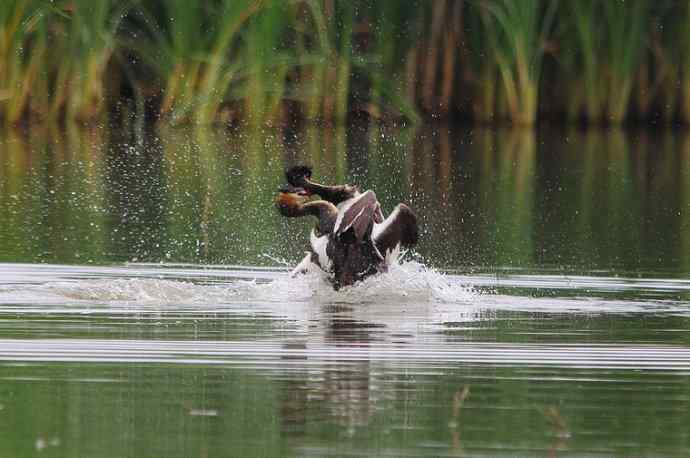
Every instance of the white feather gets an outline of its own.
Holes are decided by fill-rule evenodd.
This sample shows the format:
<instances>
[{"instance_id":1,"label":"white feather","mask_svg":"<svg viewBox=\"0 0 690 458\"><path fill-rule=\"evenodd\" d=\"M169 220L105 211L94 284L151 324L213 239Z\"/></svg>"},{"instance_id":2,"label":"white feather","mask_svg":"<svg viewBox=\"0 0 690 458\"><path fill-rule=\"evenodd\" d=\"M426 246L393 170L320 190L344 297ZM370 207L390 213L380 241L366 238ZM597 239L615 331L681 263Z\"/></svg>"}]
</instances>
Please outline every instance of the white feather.
<instances>
[{"instance_id":1,"label":"white feather","mask_svg":"<svg viewBox=\"0 0 690 458\"><path fill-rule=\"evenodd\" d=\"M320 265L323 270L327 271L331 271L331 262L327 255L326 249L328 244L328 236L326 235L317 236L316 231L312 230L310 237L310 242L312 249L317 256Z\"/></svg>"},{"instance_id":2,"label":"white feather","mask_svg":"<svg viewBox=\"0 0 690 458\"><path fill-rule=\"evenodd\" d=\"M385 255L385 261L386 266L389 266L396 262L400 255L401 251L401 246L399 243L392 249L387 251Z\"/></svg>"},{"instance_id":3,"label":"white feather","mask_svg":"<svg viewBox=\"0 0 690 458\"><path fill-rule=\"evenodd\" d=\"M376 243L380 235L392 224L397 220L400 212L400 207L397 205L393 212L382 223L378 224L375 223L372 230L372 240ZM386 253L381 253L384 258L384 263L389 266L396 261L400 254L401 248L400 242L392 248L386 250Z\"/></svg>"},{"instance_id":4,"label":"white feather","mask_svg":"<svg viewBox=\"0 0 690 458\"><path fill-rule=\"evenodd\" d=\"M385 231L398 217L401 207L397 206L388 218L385 219L382 223L378 224L374 224L372 232L372 240L376 242L381 233Z\"/></svg>"},{"instance_id":5,"label":"white feather","mask_svg":"<svg viewBox=\"0 0 690 458\"><path fill-rule=\"evenodd\" d=\"M342 223L343 218L348 209L360 198L363 194L356 192L353 197L342 202L337 205L338 214L334 226L334 232L338 232L339 227Z\"/></svg>"}]
</instances>

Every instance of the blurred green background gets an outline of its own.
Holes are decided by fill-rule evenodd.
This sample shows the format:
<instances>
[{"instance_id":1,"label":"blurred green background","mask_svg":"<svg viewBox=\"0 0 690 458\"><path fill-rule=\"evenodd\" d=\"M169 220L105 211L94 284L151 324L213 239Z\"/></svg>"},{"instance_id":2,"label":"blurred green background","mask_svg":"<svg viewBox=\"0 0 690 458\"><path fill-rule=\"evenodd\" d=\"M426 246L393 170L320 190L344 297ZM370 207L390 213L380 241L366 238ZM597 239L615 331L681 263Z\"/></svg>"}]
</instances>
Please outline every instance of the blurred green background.
<instances>
[{"instance_id":1,"label":"blurred green background","mask_svg":"<svg viewBox=\"0 0 690 458\"><path fill-rule=\"evenodd\" d=\"M413 1L365 0L3 0L0 4L0 117L10 125L32 120L101 121L107 116L128 120L145 113L149 119L192 124L230 123L271 124L295 118L343 121L353 116L414 121L422 119L459 119L479 123L512 123L530 125L544 119L600 125L628 122L661 123L689 123L690 114L690 2L683 0L417 0Z\"/></svg>"}]
</instances>

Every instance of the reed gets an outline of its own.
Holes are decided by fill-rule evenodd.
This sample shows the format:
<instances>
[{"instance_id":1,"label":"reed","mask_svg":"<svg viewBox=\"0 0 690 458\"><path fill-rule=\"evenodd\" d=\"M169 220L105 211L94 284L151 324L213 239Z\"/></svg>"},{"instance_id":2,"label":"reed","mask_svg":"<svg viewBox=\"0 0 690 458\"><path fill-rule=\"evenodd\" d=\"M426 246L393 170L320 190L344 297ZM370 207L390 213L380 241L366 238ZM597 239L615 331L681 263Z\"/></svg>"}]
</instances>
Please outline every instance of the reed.
<instances>
[{"instance_id":1,"label":"reed","mask_svg":"<svg viewBox=\"0 0 690 458\"><path fill-rule=\"evenodd\" d=\"M30 94L32 86L39 76L41 63L45 52L45 45L44 34L37 34L35 45L29 49L28 47L31 35L31 28L36 27L43 31L41 24L41 13L38 3L33 0L8 0L0 3L0 114L4 114L5 121L9 124L13 124L19 121L27 112L30 100Z\"/></svg>"},{"instance_id":2,"label":"reed","mask_svg":"<svg viewBox=\"0 0 690 458\"><path fill-rule=\"evenodd\" d=\"M563 22L564 29L561 37L571 56L566 66L571 76L569 80L571 91L568 98L569 118L576 119L584 115L588 122L597 124L603 119L606 93L606 89L600 74L602 56L600 51L605 41L602 35L602 27L599 20L601 0L583 0L576 2L564 2L563 13L569 20Z\"/></svg>"},{"instance_id":3,"label":"reed","mask_svg":"<svg viewBox=\"0 0 690 458\"><path fill-rule=\"evenodd\" d=\"M289 98L287 83L288 72L308 62L313 62L325 44L322 12L314 0L289 3L274 0L225 0L203 3L171 0L163 11L156 11L155 2L147 4L144 14L151 41L140 44L131 43L132 48L141 54L160 79L162 85L160 111L161 117L176 123L192 121L199 124L208 124L217 120L224 110L237 110L242 108L244 116L251 121L275 117L282 100ZM300 46L286 47L283 41L290 33L300 38L295 40ZM305 46L303 34L315 39L317 45ZM199 30L208 30L202 38L198 38ZM309 30L304 30L304 23L310 24ZM295 49L301 50L303 54L296 55Z\"/></svg>"},{"instance_id":4,"label":"reed","mask_svg":"<svg viewBox=\"0 0 690 458\"><path fill-rule=\"evenodd\" d=\"M320 114L325 120L344 121L348 112L350 88L350 75L353 63L352 58L354 15L356 7L355 3L332 0L323 0L324 32L327 38L329 46L322 65L317 68L320 94L313 94L322 99Z\"/></svg>"},{"instance_id":5,"label":"reed","mask_svg":"<svg viewBox=\"0 0 690 458\"><path fill-rule=\"evenodd\" d=\"M71 57L66 61L56 62L58 75L54 91L56 95L54 100L53 109L58 110L65 104L66 115L68 119L88 121L98 118L104 112L106 96L105 91L105 72L116 47L116 36L119 25L129 6L129 1L101 0L97 1L85 0L71 0L63 12L64 16L64 54Z\"/></svg>"},{"instance_id":6,"label":"reed","mask_svg":"<svg viewBox=\"0 0 690 458\"><path fill-rule=\"evenodd\" d=\"M287 12L284 3L275 1L266 4L262 13L251 20L247 28L247 61L245 91L242 95L245 102L245 113L252 124L258 124L276 119L282 98L285 94L287 73L290 66L294 64L290 50L281 47L281 40L285 33L285 23L281 20Z\"/></svg>"},{"instance_id":7,"label":"reed","mask_svg":"<svg viewBox=\"0 0 690 458\"><path fill-rule=\"evenodd\" d=\"M330 45L324 7L322 1L308 1L308 14L295 14L295 23L297 32L296 39L296 50L301 62L297 83L293 89L293 97L302 102L304 116L308 119L313 120L319 118L322 113L324 84L328 65L328 56L330 52Z\"/></svg>"},{"instance_id":8,"label":"reed","mask_svg":"<svg viewBox=\"0 0 690 458\"><path fill-rule=\"evenodd\" d=\"M105 70L115 50L117 28L128 7L128 2L78 0L57 2L48 2L29 0L9 0L0 6L0 63L0 92L3 103L1 111L7 123L17 123L29 113L35 117L64 118L72 120L90 121L103 113L105 108Z\"/></svg>"},{"instance_id":9,"label":"reed","mask_svg":"<svg viewBox=\"0 0 690 458\"><path fill-rule=\"evenodd\" d=\"M216 0L204 2L145 0L6 0L0 3L0 114L8 124L30 117L87 121L98 119L119 102L121 88L131 85L140 111L156 109L162 121L204 124L242 120L258 125L283 119L287 108L305 118L344 122L352 112L366 111L373 118L404 118L416 120L421 112L435 119L460 115L478 122L495 123L508 119L516 124L534 125L542 105L544 117L553 115L556 102L568 112L568 118L594 124L623 122L635 108L641 121L659 112L666 123L681 118L690 124L690 8L686 2L638 0L634 1L592 0L440 0L432 2L405 2L350 0Z\"/></svg>"},{"instance_id":10,"label":"reed","mask_svg":"<svg viewBox=\"0 0 690 458\"><path fill-rule=\"evenodd\" d=\"M336 34L335 38L338 54L336 58L336 62L334 75L335 83L335 103L334 120L343 122L346 119L348 111L350 83L353 55L353 34L355 10L354 5L349 2L338 2L336 8L339 10L332 17L339 21L341 28Z\"/></svg>"},{"instance_id":11,"label":"reed","mask_svg":"<svg viewBox=\"0 0 690 458\"><path fill-rule=\"evenodd\" d=\"M537 102L544 51L544 44L550 31L556 9L556 1L547 1L543 7L538 0L525 0L518 2L507 0L484 1L483 6L492 14L483 16L486 27L492 30L490 44L493 49L511 121L517 124L531 125L535 123L537 112Z\"/></svg>"},{"instance_id":12,"label":"reed","mask_svg":"<svg viewBox=\"0 0 690 458\"><path fill-rule=\"evenodd\" d=\"M390 113L400 114L415 121L419 119L412 94L416 82L415 78L407 78L409 62L417 61L414 47L422 35L422 24L414 4L410 2L374 2L370 10L371 22L372 56L367 72L371 79L370 111L380 116Z\"/></svg>"},{"instance_id":13,"label":"reed","mask_svg":"<svg viewBox=\"0 0 690 458\"><path fill-rule=\"evenodd\" d=\"M684 40L682 38L686 33L686 16L687 3L670 0L656 2L655 15L650 19L651 23L663 24L663 27L651 27L648 36L648 49L645 60L638 73L637 96L637 106L639 119L659 118L664 124L670 124L677 118L682 99L683 51Z\"/></svg>"},{"instance_id":14,"label":"reed","mask_svg":"<svg viewBox=\"0 0 690 458\"><path fill-rule=\"evenodd\" d=\"M607 121L614 124L619 124L625 119L629 106L635 75L641 54L646 43L645 36L648 19L649 5L648 0L639 0L632 2L613 2L601 0L601 20L596 22L604 29L604 45L601 50L603 59L602 65L603 75L606 85L606 93L605 112Z\"/></svg>"},{"instance_id":15,"label":"reed","mask_svg":"<svg viewBox=\"0 0 690 458\"><path fill-rule=\"evenodd\" d=\"M228 57L242 25L260 4L249 0L212 2L188 2L184 0L171 0L159 9L157 2L146 2L140 11L145 19L144 24L150 40L130 42L129 46L144 59L158 77L161 88L160 116L175 123L192 120L197 114L202 122L216 115L239 69L235 62L234 66ZM200 30L205 32L199 37ZM144 92L153 92L150 88ZM250 2L253 7L248 9Z\"/></svg>"}]
</instances>

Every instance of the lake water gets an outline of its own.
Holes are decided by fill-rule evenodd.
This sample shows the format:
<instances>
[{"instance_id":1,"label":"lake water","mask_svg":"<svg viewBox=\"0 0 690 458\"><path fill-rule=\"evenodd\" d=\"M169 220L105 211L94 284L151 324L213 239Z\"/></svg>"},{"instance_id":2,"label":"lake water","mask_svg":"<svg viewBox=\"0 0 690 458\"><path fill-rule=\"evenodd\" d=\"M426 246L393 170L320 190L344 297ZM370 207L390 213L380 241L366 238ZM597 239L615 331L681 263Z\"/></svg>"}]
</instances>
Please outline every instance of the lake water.
<instances>
[{"instance_id":1,"label":"lake water","mask_svg":"<svg viewBox=\"0 0 690 458\"><path fill-rule=\"evenodd\" d=\"M689 456L690 448L690 135L680 132L473 130L440 126L409 128L352 126L347 129L317 128L245 131L172 129L42 129L0 132L0 456L110 457L273 456L588 456ZM419 214L423 234L418 248L387 274L335 293L316 274L290 280L285 272L301 258L312 222L281 219L271 205L285 165L309 162L322 182L352 182L376 191L386 213L403 200Z\"/></svg>"}]
</instances>

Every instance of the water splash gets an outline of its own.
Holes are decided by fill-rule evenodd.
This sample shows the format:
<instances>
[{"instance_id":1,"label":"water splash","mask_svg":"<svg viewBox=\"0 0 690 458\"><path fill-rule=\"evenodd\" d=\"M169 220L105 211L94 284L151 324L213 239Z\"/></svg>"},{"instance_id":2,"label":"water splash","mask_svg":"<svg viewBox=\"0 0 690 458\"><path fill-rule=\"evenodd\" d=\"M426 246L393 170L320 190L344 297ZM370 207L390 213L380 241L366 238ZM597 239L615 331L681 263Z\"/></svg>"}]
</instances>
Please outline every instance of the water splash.
<instances>
[{"instance_id":1,"label":"water splash","mask_svg":"<svg viewBox=\"0 0 690 458\"><path fill-rule=\"evenodd\" d=\"M467 303L477 296L478 292L472 288L452 281L450 277L443 274L416 261L407 261L392 264L387 273L373 276L351 286L335 291L319 272L313 272L290 281L306 284L306 288L299 288L312 290L312 299L324 302L333 302L353 304L424 302Z\"/></svg>"},{"instance_id":2,"label":"water splash","mask_svg":"<svg viewBox=\"0 0 690 458\"><path fill-rule=\"evenodd\" d=\"M254 279L232 279L213 283L204 283L177 279L145 278L90 278L49 281L38 284L0 285L0 303L8 304L85 303L96 305L117 306L139 305L144 306L187 306L212 305L218 307L231 304L252 302L261 303L308 303L379 304L420 303L466 303L479 294L471 288L452 281L450 277L414 261L393 264L388 272L371 278L336 292L320 272L313 272L293 278L284 273L270 275L260 270L253 271ZM225 271L227 276L232 277L234 271Z\"/></svg>"},{"instance_id":3,"label":"water splash","mask_svg":"<svg viewBox=\"0 0 690 458\"><path fill-rule=\"evenodd\" d=\"M155 279L100 279L75 282L64 282L48 283L39 287L43 292L79 301L100 302L112 304L120 303L157 304L202 303L221 299L232 294L227 289L209 285L200 285L186 281Z\"/></svg>"}]
</instances>

